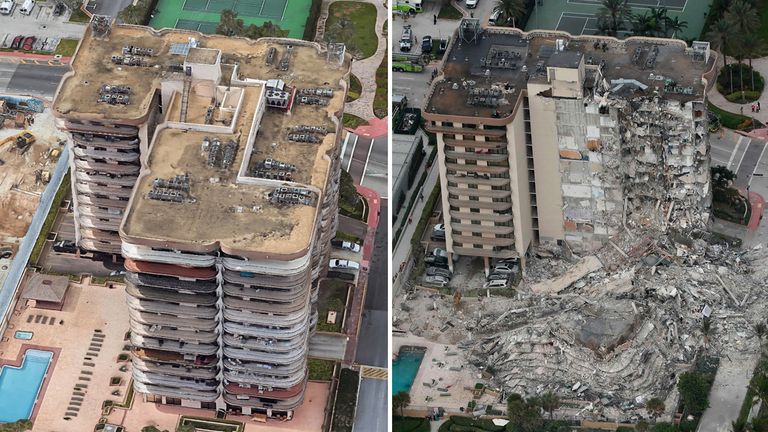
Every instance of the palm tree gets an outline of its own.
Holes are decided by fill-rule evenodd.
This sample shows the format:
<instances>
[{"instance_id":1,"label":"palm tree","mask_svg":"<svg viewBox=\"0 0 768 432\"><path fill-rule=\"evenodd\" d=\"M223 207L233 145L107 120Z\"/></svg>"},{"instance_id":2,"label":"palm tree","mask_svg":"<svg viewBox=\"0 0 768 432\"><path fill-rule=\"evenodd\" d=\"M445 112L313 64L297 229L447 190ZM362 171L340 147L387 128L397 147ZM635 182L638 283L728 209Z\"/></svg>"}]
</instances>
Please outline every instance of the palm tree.
<instances>
[{"instance_id":1,"label":"palm tree","mask_svg":"<svg viewBox=\"0 0 768 432\"><path fill-rule=\"evenodd\" d=\"M731 23L738 30L738 34L743 35L754 32L759 27L759 21L758 14L754 7L746 0L733 0L725 15L726 20Z\"/></svg>"},{"instance_id":2,"label":"palm tree","mask_svg":"<svg viewBox=\"0 0 768 432\"><path fill-rule=\"evenodd\" d=\"M654 420L663 414L665 409L665 403L659 398L655 397L648 400L646 404L646 409L648 413Z\"/></svg>"},{"instance_id":3,"label":"palm tree","mask_svg":"<svg viewBox=\"0 0 768 432\"><path fill-rule=\"evenodd\" d=\"M655 8L650 8L651 26L652 31L654 36L658 36L663 33L665 36L667 29L667 22L669 19L666 8Z\"/></svg>"},{"instance_id":4,"label":"palm tree","mask_svg":"<svg viewBox=\"0 0 768 432\"><path fill-rule=\"evenodd\" d=\"M731 35L731 27L725 19L721 18L712 24L709 31L706 33L705 38L712 43L714 49L718 51L723 58L723 68L727 66L725 50Z\"/></svg>"},{"instance_id":5,"label":"palm tree","mask_svg":"<svg viewBox=\"0 0 768 432\"><path fill-rule=\"evenodd\" d=\"M619 27L623 22L625 18L629 16L631 12L631 8L627 4L626 0L602 0L602 6L599 12L599 16L608 20L609 34L615 36L617 35Z\"/></svg>"},{"instance_id":6,"label":"palm tree","mask_svg":"<svg viewBox=\"0 0 768 432\"><path fill-rule=\"evenodd\" d=\"M751 88L754 92L754 70L752 66L752 59L755 58L761 57L766 54L766 46L762 38L758 36L754 31L741 36L739 40L740 48L743 55L748 61L751 73Z\"/></svg>"},{"instance_id":7,"label":"palm tree","mask_svg":"<svg viewBox=\"0 0 768 432\"><path fill-rule=\"evenodd\" d=\"M687 21L683 21L678 18L680 17L675 17L667 20L667 31L671 30L672 34L671 38L675 38L678 32L683 30L688 27Z\"/></svg>"},{"instance_id":8,"label":"palm tree","mask_svg":"<svg viewBox=\"0 0 768 432\"><path fill-rule=\"evenodd\" d=\"M500 12L504 16L507 21L511 18L513 27L516 27L516 22L520 17L524 16L527 11L527 8L525 0L498 0L493 10Z\"/></svg>"},{"instance_id":9,"label":"palm tree","mask_svg":"<svg viewBox=\"0 0 768 432\"><path fill-rule=\"evenodd\" d=\"M653 23L652 24L653 17L649 16L647 12L642 13L644 14L632 14L631 19L632 31L634 36L646 36L650 34L652 29Z\"/></svg>"},{"instance_id":10,"label":"palm tree","mask_svg":"<svg viewBox=\"0 0 768 432\"><path fill-rule=\"evenodd\" d=\"M540 402L543 410L549 414L550 420L552 420L553 416L553 412L560 407L560 401L557 395L549 391L540 397Z\"/></svg>"},{"instance_id":11,"label":"palm tree","mask_svg":"<svg viewBox=\"0 0 768 432\"><path fill-rule=\"evenodd\" d=\"M404 410L411 402L409 393L404 391L400 391L392 397L392 405L394 409L399 409L401 418L404 414L403 413Z\"/></svg>"}]
</instances>

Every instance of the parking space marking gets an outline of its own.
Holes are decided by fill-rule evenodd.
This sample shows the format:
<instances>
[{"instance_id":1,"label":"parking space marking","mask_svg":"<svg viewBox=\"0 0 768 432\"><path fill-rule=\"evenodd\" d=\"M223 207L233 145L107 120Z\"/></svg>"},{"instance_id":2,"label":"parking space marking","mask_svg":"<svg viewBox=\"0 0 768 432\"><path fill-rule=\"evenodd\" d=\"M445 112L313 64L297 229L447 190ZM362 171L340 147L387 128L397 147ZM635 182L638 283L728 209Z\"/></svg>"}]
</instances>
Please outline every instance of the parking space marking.
<instances>
[{"instance_id":1,"label":"parking space marking","mask_svg":"<svg viewBox=\"0 0 768 432\"><path fill-rule=\"evenodd\" d=\"M735 145L727 164L728 169L730 169L731 165L736 153L740 146L741 142L741 138L740 138Z\"/></svg>"}]
</instances>

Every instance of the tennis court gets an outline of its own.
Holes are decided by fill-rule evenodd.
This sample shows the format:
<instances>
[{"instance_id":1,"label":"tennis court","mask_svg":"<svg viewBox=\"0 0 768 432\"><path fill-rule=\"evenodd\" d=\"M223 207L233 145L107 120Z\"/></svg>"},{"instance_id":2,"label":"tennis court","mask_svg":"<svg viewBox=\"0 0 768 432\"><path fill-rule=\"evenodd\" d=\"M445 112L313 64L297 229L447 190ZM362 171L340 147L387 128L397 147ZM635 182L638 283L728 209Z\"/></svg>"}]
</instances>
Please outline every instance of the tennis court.
<instances>
[{"instance_id":1,"label":"tennis court","mask_svg":"<svg viewBox=\"0 0 768 432\"><path fill-rule=\"evenodd\" d=\"M543 29L553 29L565 31L575 35L588 34L596 34L598 30L598 15L602 5L602 0L537 0L535 8L528 22L526 30ZM688 26L676 35L677 38L686 39L698 39L705 21L705 17L712 0L628 0L627 4L629 5L633 14L642 14L652 8L667 8L669 18L679 17L680 21L686 21Z\"/></svg>"},{"instance_id":2,"label":"tennis court","mask_svg":"<svg viewBox=\"0 0 768 432\"><path fill-rule=\"evenodd\" d=\"M221 11L226 9L233 10L247 27L249 24L261 25L268 21L289 32L287 37L302 38L311 6L312 0L159 0L157 7L157 11L149 24L153 27L158 28L171 27L195 30L205 33L214 33L219 20Z\"/></svg>"}]
</instances>

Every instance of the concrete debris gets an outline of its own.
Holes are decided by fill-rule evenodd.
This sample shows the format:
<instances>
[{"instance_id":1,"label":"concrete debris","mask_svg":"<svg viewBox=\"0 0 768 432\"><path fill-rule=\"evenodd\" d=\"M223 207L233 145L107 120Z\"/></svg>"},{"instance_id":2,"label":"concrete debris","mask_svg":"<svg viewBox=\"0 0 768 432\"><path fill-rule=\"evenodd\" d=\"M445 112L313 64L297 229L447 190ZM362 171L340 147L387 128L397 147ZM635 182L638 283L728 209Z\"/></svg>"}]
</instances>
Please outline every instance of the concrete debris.
<instances>
[{"instance_id":1,"label":"concrete debris","mask_svg":"<svg viewBox=\"0 0 768 432\"><path fill-rule=\"evenodd\" d=\"M515 297L463 298L461 305L455 309L450 295L417 289L408 295L394 322L396 328L438 343L451 345L458 357L465 359L464 374L489 374L488 384L506 393L515 392L530 396L552 390L565 402L561 415L598 420L635 421L649 417L642 404L652 397L675 401L677 376L688 369L700 355L722 356L758 351L760 343L754 328L768 306L768 295L760 286L768 275L768 251L761 247L746 251L731 247L699 228L691 206L683 204L707 198L695 192L682 194L668 225L656 231L628 219L632 232L620 231L593 254L577 260L564 253L549 250L531 254L524 277ZM687 209L691 216L684 229L676 222ZM704 319L710 320L710 329L705 336ZM656 212L655 199L647 209Z\"/></svg>"}]
</instances>

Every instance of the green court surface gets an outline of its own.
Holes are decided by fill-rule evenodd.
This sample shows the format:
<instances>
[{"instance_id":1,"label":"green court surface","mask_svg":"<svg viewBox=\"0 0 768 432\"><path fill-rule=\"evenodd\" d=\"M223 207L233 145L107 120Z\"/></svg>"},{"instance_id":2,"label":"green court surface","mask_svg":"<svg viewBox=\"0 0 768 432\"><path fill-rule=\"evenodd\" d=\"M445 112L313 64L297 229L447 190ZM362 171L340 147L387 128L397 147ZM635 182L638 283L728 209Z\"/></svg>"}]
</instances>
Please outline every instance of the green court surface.
<instances>
[{"instance_id":1,"label":"green court surface","mask_svg":"<svg viewBox=\"0 0 768 432\"><path fill-rule=\"evenodd\" d=\"M150 22L150 26L157 28L179 28L199 31L205 33L214 33L219 20L219 13L225 9L230 9L237 13L247 27L251 24L260 25L268 21L289 32L287 37L298 38L303 37L307 19L309 15L312 0L159 0L154 17Z\"/></svg>"},{"instance_id":2,"label":"green court surface","mask_svg":"<svg viewBox=\"0 0 768 432\"><path fill-rule=\"evenodd\" d=\"M553 29L565 31L575 35L597 33L597 17L601 7L602 0L536 0L536 6L527 23L526 30L543 29ZM712 0L628 0L628 4L631 8L633 14L641 14L651 8L667 8L669 18L679 17L681 21L686 21L689 26L675 36L680 39L698 39L705 21Z\"/></svg>"}]
</instances>

